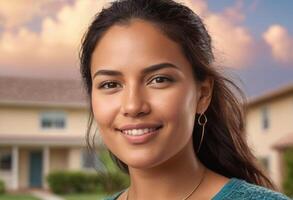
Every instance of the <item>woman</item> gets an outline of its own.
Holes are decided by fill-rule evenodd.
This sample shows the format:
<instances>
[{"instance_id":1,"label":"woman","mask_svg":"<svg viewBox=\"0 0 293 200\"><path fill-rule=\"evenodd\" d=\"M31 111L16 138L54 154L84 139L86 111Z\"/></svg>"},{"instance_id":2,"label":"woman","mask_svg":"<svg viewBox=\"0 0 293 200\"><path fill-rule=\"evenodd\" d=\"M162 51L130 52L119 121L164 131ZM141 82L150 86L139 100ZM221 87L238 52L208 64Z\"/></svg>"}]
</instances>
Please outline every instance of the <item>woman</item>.
<instances>
[{"instance_id":1,"label":"woman","mask_svg":"<svg viewBox=\"0 0 293 200\"><path fill-rule=\"evenodd\" d=\"M188 8L171 0L124 0L113 2L110 7L103 9L96 17L85 35L81 51L81 72L91 101L91 114L90 125L88 129L88 139L93 119L96 123L98 131L118 166L130 176L130 185L128 189L120 192L109 199L127 200L169 200L224 199L289 199L281 194L273 191L274 187L270 180L265 176L255 163L255 159L247 145L244 134L244 122L241 102L237 99L232 89L240 91L238 87L219 73L213 65L214 59L211 43L211 39L200 18Z\"/></svg>"}]
</instances>

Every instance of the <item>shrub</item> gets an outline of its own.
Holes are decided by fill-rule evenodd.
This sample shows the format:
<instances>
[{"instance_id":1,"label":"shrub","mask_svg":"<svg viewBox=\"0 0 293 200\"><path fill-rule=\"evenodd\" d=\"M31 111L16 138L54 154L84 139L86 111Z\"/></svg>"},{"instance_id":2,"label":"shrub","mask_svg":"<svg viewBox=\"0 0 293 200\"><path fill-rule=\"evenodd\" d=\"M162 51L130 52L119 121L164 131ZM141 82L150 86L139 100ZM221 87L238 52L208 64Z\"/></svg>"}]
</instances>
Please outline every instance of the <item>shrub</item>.
<instances>
[{"instance_id":1,"label":"shrub","mask_svg":"<svg viewBox=\"0 0 293 200\"><path fill-rule=\"evenodd\" d=\"M283 185L284 191L286 195L293 197L293 149L289 149L284 152L284 159L286 170L286 175L284 176L285 178Z\"/></svg>"},{"instance_id":2,"label":"shrub","mask_svg":"<svg viewBox=\"0 0 293 200\"><path fill-rule=\"evenodd\" d=\"M95 192L99 186L99 178L97 174L95 173L76 172L64 171L56 171L58 172L53 172L48 175L47 178L48 183L51 190L55 193L59 194L78 193L88 193Z\"/></svg>"},{"instance_id":3,"label":"shrub","mask_svg":"<svg viewBox=\"0 0 293 200\"><path fill-rule=\"evenodd\" d=\"M5 184L1 179L0 181L0 194L4 194L5 192Z\"/></svg>"}]
</instances>

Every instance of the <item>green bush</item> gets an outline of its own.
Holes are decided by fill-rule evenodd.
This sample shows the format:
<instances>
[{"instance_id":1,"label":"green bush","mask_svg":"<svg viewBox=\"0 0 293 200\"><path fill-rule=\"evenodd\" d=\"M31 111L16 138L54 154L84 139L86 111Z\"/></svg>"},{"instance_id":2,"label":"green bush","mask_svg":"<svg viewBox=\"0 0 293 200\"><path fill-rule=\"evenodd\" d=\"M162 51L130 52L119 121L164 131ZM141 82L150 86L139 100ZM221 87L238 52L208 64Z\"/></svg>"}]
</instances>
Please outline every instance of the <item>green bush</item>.
<instances>
[{"instance_id":1,"label":"green bush","mask_svg":"<svg viewBox=\"0 0 293 200\"><path fill-rule=\"evenodd\" d=\"M58 172L53 172L48 175L47 178L48 183L51 190L55 193L59 194L80 193L89 193L97 191L99 187L99 176L95 173L76 172L64 171L56 171Z\"/></svg>"},{"instance_id":2,"label":"green bush","mask_svg":"<svg viewBox=\"0 0 293 200\"><path fill-rule=\"evenodd\" d=\"M1 179L0 181L0 194L4 194L5 192L5 184Z\"/></svg>"},{"instance_id":3,"label":"green bush","mask_svg":"<svg viewBox=\"0 0 293 200\"><path fill-rule=\"evenodd\" d=\"M75 172L65 171L59 171L50 173L47 177L47 180L50 188L53 192L59 194L82 193L88 193L100 191L106 193L111 194L126 188L129 184L129 180L128 176L118 171L112 171L96 173Z\"/></svg>"},{"instance_id":4,"label":"green bush","mask_svg":"<svg viewBox=\"0 0 293 200\"><path fill-rule=\"evenodd\" d=\"M286 195L293 197L293 149L289 149L284 152L284 157L286 172L285 179L283 185L284 191Z\"/></svg>"}]
</instances>

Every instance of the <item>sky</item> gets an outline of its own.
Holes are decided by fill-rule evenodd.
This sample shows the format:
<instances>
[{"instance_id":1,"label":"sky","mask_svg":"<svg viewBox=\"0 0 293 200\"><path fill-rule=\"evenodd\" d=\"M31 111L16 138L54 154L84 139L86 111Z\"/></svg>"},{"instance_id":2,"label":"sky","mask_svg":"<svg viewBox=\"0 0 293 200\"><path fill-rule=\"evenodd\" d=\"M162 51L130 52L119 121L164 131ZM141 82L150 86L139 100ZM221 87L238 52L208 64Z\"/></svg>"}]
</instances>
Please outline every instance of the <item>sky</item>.
<instances>
[{"instance_id":1,"label":"sky","mask_svg":"<svg viewBox=\"0 0 293 200\"><path fill-rule=\"evenodd\" d=\"M249 97L254 97L293 83L293 4L293 0L181 0L181 2L193 9L203 20L212 38L214 51L216 58L215 65L220 69L224 68L227 75L236 81ZM102 7L108 4L110 0L0 0L0 76L8 76L31 77L51 79L80 79L78 54L82 36L96 13L100 11Z\"/></svg>"}]
</instances>

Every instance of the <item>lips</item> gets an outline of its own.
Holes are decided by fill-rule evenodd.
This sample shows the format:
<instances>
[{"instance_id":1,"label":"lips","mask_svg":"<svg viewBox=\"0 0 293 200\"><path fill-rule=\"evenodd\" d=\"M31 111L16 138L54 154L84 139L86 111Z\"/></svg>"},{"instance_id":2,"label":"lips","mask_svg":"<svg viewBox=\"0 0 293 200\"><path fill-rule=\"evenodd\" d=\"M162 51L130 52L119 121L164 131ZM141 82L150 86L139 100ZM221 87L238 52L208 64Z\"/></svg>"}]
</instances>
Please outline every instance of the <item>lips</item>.
<instances>
[{"instance_id":1,"label":"lips","mask_svg":"<svg viewBox=\"0 0 293 200\"><path fill-rule=\"evenodd\" d=\"M118 129L127 140L129 143L136 144L142 144L147 142L154 137L159 133L159 128L160 130L163 126L160 124L130 124L132 125L127 125L123 126L119 129Z\"/></svg>"},{"instance_id":2,"label":"lips","mask_svg":"<svg viewBox=\"0 0 293 200\"><path fill-rule=\"evenodd\" d=\"M153 132L158 129L160 128L144 128L142 129L133 129L121 131L123 133L128 135L137 136L142 135Z\"/></svg>"},{"instance_id":3,"label":"lips","mask_svg":"<svg viewBox=\"0 0 293 200\"><path fill-rule=\"evenodd\" d=\"M143 123L139 124L129 124L122 126L119 128L118 128L120 131L124 131L136 129L155 129L160 128L163 126L160 124L156 124L146 123Z\"/></svg>"}]
</instances>

